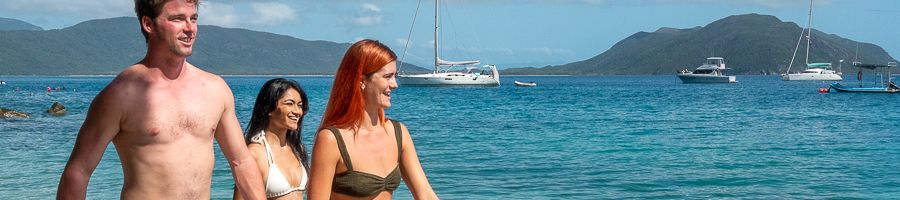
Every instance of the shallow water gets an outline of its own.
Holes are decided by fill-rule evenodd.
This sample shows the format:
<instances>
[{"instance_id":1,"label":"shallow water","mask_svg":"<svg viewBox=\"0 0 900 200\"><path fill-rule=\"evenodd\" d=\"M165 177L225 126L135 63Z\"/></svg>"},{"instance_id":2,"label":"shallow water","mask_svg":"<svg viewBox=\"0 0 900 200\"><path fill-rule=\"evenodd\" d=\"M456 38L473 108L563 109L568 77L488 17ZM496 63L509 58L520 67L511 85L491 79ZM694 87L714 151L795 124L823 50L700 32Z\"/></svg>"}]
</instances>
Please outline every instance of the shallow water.
<instances>
[{"instance_id":1,"label":"shallow water","mask_svg":"<svg viewBox=\"0 0 900 200\"><path fill-rule=\"evenodd\" d=\"M387 116L405 122L413 136L422 164L435 191L444 199L572 199L625 198L658 199L681 198L745 198L762 199L785 198L895 198L900 195L900 112L900 94L817 93L817 89L828 85L821 82L783 82L776 76L738 76L738 84L682 84L673 76L521 77L505 76L500 88L422 87L402 87L392 93L393 107L387 111ZM110 81L112 77L0 77L8 83L0 86L0 107L28 112L33 118L18 120L0 120L0 176L0 199L51 199L90 101ZM89 183L88 194L89 199L118 199L122 181L121 169L115 149L110 145ZM291 77L301 83L309 95L311 108L303 133L308 147L330 91L331 77ZM225 77L235 94L239 119L245 127L257 90L269 77ZM216 148L217 156L212 188L212 198L230 198L233 185L227 164ZM62 103L70 110L68 115L56 118L43 113L55 100ZM413 199L403 184L394 194L396 199ZM538 82L534 88L514 87L513 80ZM47 85L64 87L61 91L45 92Z\"/></svg>"}]
</instances>

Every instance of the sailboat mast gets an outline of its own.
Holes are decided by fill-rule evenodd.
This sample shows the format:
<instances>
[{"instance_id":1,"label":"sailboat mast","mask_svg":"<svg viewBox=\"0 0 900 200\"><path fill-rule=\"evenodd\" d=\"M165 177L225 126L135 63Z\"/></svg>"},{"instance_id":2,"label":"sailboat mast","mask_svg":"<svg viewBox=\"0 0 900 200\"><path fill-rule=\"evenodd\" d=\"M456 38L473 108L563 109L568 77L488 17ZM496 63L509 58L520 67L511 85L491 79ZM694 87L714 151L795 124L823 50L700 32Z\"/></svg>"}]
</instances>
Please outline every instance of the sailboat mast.
<instances>
[{"instance_id":1,"label":"sailboat mast","mask_svg":"<svg viewBox=\"0 0 900 200\"><path fill-rule=\"evenodd\" d=\"M811 43L811 23L812 19L811 15L812 15L813 4L813 0L810 0L810 6L808 16L808 20L807 29L808 29L807 36L807 40L806 57L806 61L807 67L809 64L809 54Z\"/></svg>"},{"instance_id":2,"label":"sailboat mast","mask_svg":"<svg viewBox=\"0 0 900 200\"><path fill-rule=\"evenodd\" d=\"M434 73L438 73L440 65L439 60L439 34L438 36L439 30L439 8L440 0L435 0L435 17L434 22L435 20L434 29L434 63L435 67L434 69Z\"/></svg>"}]
</instances>

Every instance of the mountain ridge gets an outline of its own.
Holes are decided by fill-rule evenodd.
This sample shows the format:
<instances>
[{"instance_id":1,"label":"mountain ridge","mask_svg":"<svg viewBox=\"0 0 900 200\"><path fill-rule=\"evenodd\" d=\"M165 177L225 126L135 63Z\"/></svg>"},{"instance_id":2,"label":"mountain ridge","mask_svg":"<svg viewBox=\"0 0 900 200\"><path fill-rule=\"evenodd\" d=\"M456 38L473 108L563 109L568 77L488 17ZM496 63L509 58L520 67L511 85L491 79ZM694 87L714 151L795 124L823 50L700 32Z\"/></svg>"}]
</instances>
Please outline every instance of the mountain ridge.
<instances>
[{"instance_id":1,"label":"mountain ridge","mask_svg":"<svg viewBox=\"0 0 900 200\"><path fill-rule=\"evenodd\" d=\"M88 20L66 28L41 31L0 31L0 75L113 75L142 59L146 52L146 46L135 17L118 17L105 19ZM213 73L227 75L329 75L335 72L343 56L350 44L325 41L311 41L277 34L238 28L226 28L208 25L200 25L192 56L188 57L188 62ZM405 62L404 71L429 71Z\"/></svg>"},{"instance_id":2,"label":"mountain ridge","mask_svg":"<svg viewBox=\"0 0 900 200\"><path fill-rule=\"evenodd\" d=\"M16 19L0 17L0 31L4 31L33 30L44 30L44 29L40 27L24 21Z\"/></svg>"},{"instance_id":3,"label":"mountain ridge","mask_svg":"<svg viewBox=\"0 0 900 200\"><path fill-rule=\"evenodd\" d=\"M598 75L663 74L672 74L681 69L693 69L700 65L706 57L724 57L727 64L738 74L777 74L786 71L802 28L793 22L784 22L773 16L755 14L733 15L712 22L705 26L683 29L663 27L654 32L637 32L616 43L607 51L588 59L565 64L538 68L514 68L500 71L504 74ZM866 63L878 63L897 62L882 48L873 44L853 41L833 34L828 34L812 29L813 44L810 50L810 62L832 62L834 66L839 66L838 60L852 61L856 45L859 44L859 55L866 55L859 60ZM802 70L802 61L795 60L791 72ZM806 45L801 45L796 57L802 58Z\"/></svg>"}]
</instances>

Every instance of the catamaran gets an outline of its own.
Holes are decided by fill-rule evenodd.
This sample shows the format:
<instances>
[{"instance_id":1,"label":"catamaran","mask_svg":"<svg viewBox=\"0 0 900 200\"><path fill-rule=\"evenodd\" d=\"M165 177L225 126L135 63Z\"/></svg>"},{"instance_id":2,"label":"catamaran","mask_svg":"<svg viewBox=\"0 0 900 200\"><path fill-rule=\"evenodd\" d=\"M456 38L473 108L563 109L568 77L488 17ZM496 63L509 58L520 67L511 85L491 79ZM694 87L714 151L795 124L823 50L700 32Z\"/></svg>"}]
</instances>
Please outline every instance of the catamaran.
<instances>
[{"instance_id":1,"label":"catamaran","mask_svg":"<svg viewBox=\"0 0 900 200\"><path fill-rule=\"evenodd\" d=\"M783 73L781 78L785 81L838 81L842 80L841 73L833 70L831 63L809 63L809 54L811 43L811 25L813 2L810 0L810 4L807 27L801 32L801 36L797 43L795 50L788 68L784 75ZM807 43L806 48L806 69L798 73L790 73L790 70L793 64L799 45L803 38L803 33L806 33L806 39Z\"/></svg>"},{"instance_id":2,"label":"catamaran","mask_svg":"<svg viewBox=\"0 0 900 200\"><path fill-rule=\"evenodd\" d=\"M440 26L439 19L439 10L440 0L435 0L435 7L434 45L434 69L431 73L423 74L403 74L397 75L401 85L443 86L460 85L500 86L500 76L495 65L484 65L479 68L480 61L476 60L470 61L447 61L440 58L439 39ZM465 71L450 71L455 67L463 67Z\"/></svg>"}]
</instances>

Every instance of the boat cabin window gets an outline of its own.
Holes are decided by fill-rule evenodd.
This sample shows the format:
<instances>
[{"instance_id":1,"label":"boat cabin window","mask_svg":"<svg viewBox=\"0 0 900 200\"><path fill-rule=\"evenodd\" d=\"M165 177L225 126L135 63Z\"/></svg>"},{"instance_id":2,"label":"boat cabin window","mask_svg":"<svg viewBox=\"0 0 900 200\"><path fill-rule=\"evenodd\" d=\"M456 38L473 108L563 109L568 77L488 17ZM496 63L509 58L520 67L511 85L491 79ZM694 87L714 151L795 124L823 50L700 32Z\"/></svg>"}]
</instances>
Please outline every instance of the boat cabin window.
<instances>
[{"instance_id":1,"label":"boat cabin window","mask_svg":"<svg viewBox=\"0 0 900 200\"><path fill-rule=\"evenodd\" d=\"M713 73L713 70L703 69L705 70L696 70L692 73L695 74L709 74Z\"/></svg>"},{"instance_id":2,"label":"boat cabin window","mask_svg":"<svg viewBox=\"0 0 900 200\"><path fill-rule=\"evenodd\" d=\"M802 72L805 73L810 73L819 74L821 73L813 70L806 70Z\"/></svg>"}]
</instances>

